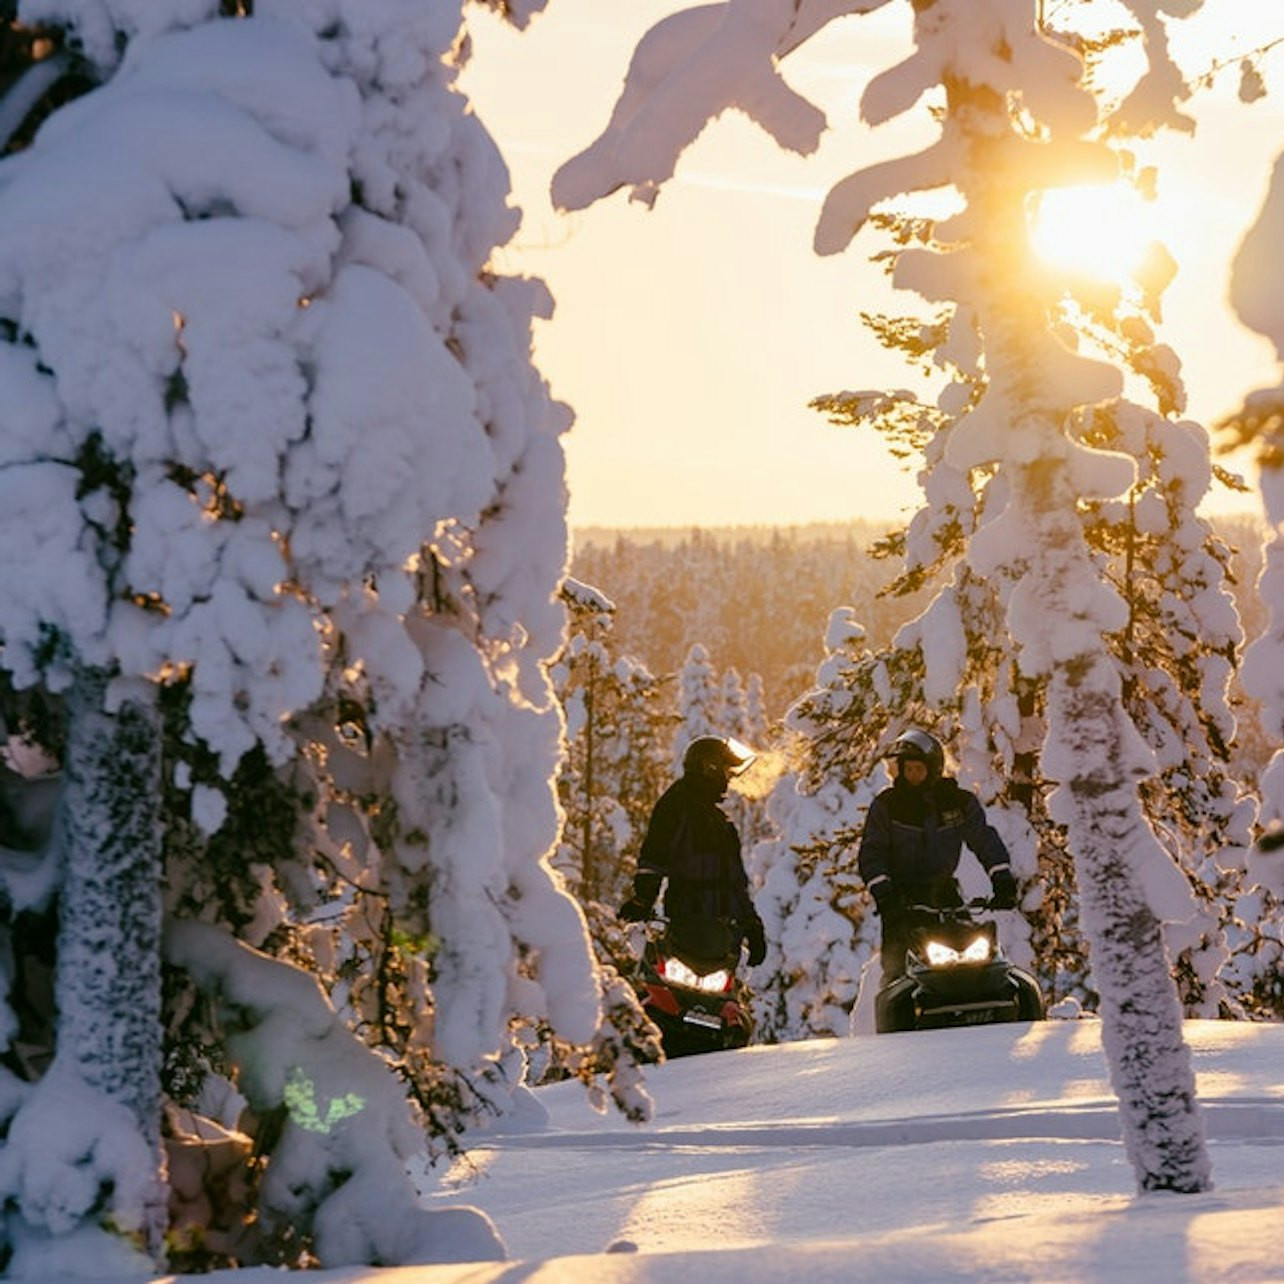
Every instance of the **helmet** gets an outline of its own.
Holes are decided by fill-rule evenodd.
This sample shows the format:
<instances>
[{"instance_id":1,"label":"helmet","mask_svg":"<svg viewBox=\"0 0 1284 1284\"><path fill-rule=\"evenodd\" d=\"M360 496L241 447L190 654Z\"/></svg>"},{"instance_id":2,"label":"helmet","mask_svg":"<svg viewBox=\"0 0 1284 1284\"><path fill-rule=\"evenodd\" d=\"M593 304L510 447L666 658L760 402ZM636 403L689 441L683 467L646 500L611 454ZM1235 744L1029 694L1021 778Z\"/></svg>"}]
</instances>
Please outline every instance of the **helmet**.
<instances>
[{"instance_id":1,"label":"helmet","mask_svg":"<svg viewBox=\"0 0 1284 1284\"><path fill-rule=\"evenodd\" d=\"M928 778L934 780L940 777L944 770L944 751L940 742L933 736L927 732L917 728L910 728L900 734L884 756L895 759L899 762L907 759L924 762L928 770Z\"/></svg>"},{"instance_id":2,"label":"helmet","mask_svg":"<svg viewBox=\"0 0 1284 1284\"><path fill-rule=\"evenodd\" d=\"M752 763L756 755L741 743L729 738L713 736L703 736L692 739L685 751L683 761L683 774L709 777L715 773L730 776L738 775Z\"/></svg>"}]
</instances>

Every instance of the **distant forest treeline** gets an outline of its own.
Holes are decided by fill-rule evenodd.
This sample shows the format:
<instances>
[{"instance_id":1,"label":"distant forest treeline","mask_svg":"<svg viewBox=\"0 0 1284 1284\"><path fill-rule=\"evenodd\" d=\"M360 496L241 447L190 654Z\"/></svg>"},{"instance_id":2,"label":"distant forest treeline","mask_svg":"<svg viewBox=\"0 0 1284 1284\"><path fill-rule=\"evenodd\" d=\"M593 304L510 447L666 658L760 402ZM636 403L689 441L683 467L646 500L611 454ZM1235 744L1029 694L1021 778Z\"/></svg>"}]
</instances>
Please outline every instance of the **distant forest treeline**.
<instances>
[{"instance_id":1,"label":"distant forest treeline","mask_svg":"<svg viewBox=\"0 0 1284 1284\"><path fill-rule=\"evenodd\" d=\"M761 675L768 715L776 719L809 687L822 656L829 614L838 606L852 606L874 649L888 644L901 624L917 615L931 598L935 585L902 598L881 595L900 567L897 558L876 558L870 550L889 533L889 526L858 520L849 523L778 527L576 529L571 574L601 591L616 604L612 650L637 657L658 677L679 671L692 644L704 644L717 670ZM1247 640L1255 638L1265 624L1256 589L1263 535L1261 523L1248 514L1214 520L1220 535L1236 552L1234 589Z\"/></svg>"}]
</instances>

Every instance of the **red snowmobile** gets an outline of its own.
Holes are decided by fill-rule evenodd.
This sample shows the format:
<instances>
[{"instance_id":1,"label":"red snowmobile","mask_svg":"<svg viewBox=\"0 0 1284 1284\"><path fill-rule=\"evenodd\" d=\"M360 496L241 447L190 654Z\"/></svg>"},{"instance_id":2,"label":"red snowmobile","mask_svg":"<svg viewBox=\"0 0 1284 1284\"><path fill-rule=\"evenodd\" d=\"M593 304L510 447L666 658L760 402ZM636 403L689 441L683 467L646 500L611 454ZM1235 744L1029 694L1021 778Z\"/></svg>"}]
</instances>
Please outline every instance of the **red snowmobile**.
<instances>
[{"instance_id":1,"label":"red snowmobile","mask_svg":"<svg viewBox=\"0 0 1284 1284\"><path fill-rule=\"evenodd\" d=\"M747 1046L754 1028L749 991L739 976L742 936L738 928L727 920L707 917L687 917L666 922L658 920L648 927L646 943L633 980L645 1011L660 1030L665 1054L669 1058Z\"/></svg>"}]
</instances>

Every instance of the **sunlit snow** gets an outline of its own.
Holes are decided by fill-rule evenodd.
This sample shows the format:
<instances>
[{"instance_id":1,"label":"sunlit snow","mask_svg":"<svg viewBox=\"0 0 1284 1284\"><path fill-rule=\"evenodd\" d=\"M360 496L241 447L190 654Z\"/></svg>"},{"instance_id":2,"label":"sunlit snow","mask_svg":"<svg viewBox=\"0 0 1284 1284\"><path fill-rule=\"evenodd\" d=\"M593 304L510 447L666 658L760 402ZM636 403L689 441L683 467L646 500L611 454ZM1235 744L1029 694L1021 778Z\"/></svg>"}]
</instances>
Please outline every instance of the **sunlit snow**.
<instances>
[{"instance_id":1,"label":"sunlit snow","mask_svg":"<svg viewBox=\"0 0 1284 1284\"><path fill-rule=\"evenodd\" d=\"M1202 1195L1136 1195L1095 1019L799 1042L674 1061L649 1072L656 1118L642 1127L593 1112L573 1082L540 1089L509 1130L483 1139L428 1198L433 1206L473 1205L493 1217L510 1261L413 1268L331 1270L308 1275L317 1284L478 1284L511 1280L587 1284L615 1281L761 1284L803 1276L809 1281L1037 1281L1041 1284L1157 1284L1280 1279L1284 1215L1284 1081L1284 1026L1235 1022L1187 1022L1217 1188ZM272 1284L282 1273L259 1269L198 1277L223 1284Z\"/></svg>"}]
</instances>

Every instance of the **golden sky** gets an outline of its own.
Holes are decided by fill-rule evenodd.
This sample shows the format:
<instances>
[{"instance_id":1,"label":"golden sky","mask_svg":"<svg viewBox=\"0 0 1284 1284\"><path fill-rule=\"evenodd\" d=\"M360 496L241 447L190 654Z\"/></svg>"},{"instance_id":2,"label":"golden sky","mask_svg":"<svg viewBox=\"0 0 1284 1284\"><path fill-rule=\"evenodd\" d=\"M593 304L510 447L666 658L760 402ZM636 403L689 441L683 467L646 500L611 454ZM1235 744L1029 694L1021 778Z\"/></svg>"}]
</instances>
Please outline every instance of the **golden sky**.
<instances>
[{"instance_id":1,"label":"golden sky","mask_svg":"<svg viewBox=\"0 0 1284 1284\"><path fill-rule=\"evenodd\" d=\"M857 104L870 75L900 60L909 49L909 4L891 4L872 16L839 20L784 63L786 79L826 110L831 126L814 158L794 158L736 113L715 122L689 151L650 212L620 192L583 212L563 216L551 209L547 186L556 167L595 138L612 109L636 39L683 0L553 0L526 33L511 33L484 14L474 19L476 54L463 84L508 161L524 225L496 260L500 271L543 277L557 299L555 317L536 326L536 363L577 420L566 441L572 526L792 524L905 517L918 505L918 488L873 431L834 428L807 404L813 396L846 388L913 386L909 368L880 349L858 316L863 311L914 312L918 299L892 291L867 258L882 246L866 233L843 255L820 259L810 248L822 196L837 179L878 159L916 149L935 134L927 119L893 121L872 131L858 123ZM1188 107L1200 122L1196 135L1158 139L1150 148L1162 165L1158 233L1182 266L1165 297L1163 337L1183 360L1192 417L1209 424L1236 407L1245 391L1279 379L1272 345L1238 325L1225 304L1230 258L1261 204L1274 160L1284 148L1284 46L1263 64L1270 95L1249 107L1239 104L1232 70ZM1203 14L1178 28L1197 68L1284 33L1284 0L1207 0Z\"/></svg>"}]
</instances>

